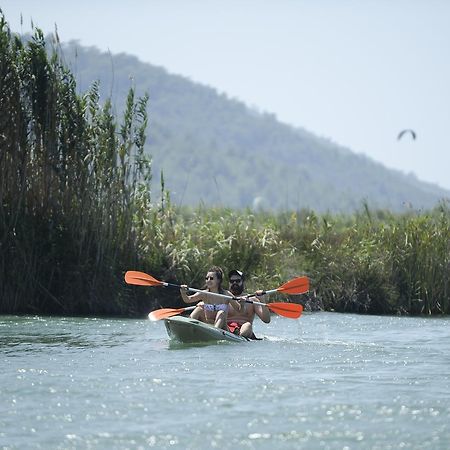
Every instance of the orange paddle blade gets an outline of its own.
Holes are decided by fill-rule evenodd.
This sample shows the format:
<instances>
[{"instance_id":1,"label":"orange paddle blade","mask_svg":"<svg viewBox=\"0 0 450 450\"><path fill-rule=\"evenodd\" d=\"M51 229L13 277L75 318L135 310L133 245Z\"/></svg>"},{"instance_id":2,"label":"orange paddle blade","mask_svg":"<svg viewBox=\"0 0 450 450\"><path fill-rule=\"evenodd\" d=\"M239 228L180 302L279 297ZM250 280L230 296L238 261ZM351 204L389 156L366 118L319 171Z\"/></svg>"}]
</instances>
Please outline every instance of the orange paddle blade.
<instances>
[{"instance_id":1,"label":"orange paddle blade","mask_svg":"<svg viewBox=\"0 0 450 450\"><path fill-rule=\"evenodd\" d=\"M148 286L160 286L164 285L164 283L147 274L143 272L135 271L127 271L125 275L125 279L126 283L135 285Z\"/></svg>"},{"instance_id":2,"label":"orange paddle blade","mask_svg":"<svg viewBox=\"0 0 450 450\"><path fill-rule=\"evenodd\" d=\"M148 318L153 321L157 321L163 319L164 319L183 313L187 309L183 308L178 309L168 308L164 308L166 309L161 309L153 311L148 314Z\"/></svg>"},{"instance_id":3,"label":"orange paddle blade","mask_svg":"<svg viewBox=\"0 0 450 450\"><path fill-rule=\"evenodd\" d=\"M300 317L302 313L303 309L302 305L294 303L269 303L265 305L272 311L282 316L295 319Z\"/></svg>"},{"instance_id":4,"label":"orange paddle blade","mask_svg":"<svg viewBox=\"0 0 450 450\"><path fill-rule=\"evenodd\" d=\"M277 291L286 294L292 294L292 295L305 293L309 291L309 280L307 276L302 276L291 280L287 282L278 288L277 287Z\"/></svg>"}]
</instances>

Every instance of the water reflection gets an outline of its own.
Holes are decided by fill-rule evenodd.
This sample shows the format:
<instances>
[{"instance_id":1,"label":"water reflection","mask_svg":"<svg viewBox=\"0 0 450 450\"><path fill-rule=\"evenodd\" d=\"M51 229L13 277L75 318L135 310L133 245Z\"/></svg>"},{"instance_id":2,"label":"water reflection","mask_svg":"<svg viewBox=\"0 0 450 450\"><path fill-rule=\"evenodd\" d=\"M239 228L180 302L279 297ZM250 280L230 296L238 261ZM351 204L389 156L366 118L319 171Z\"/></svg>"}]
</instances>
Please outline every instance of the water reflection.
<instances>
[{"instance_id":1,"label":"water reflection","mask_svg":"<svg viewBox=\"0 0 450 450\"><path fill-rule=\"evenodd\" d=\"M43 352L47 351L51 348L62 346L70 348L85 348L94 345L92 341L89 341L80 336L75 336L68 334L64 334L60 335L27 335L8 337L0 337L0 351L6 354L12 353L29 352Z\"/></svg>"},{"instance_id":2,"label":"water reflection","mask_svg":"<svg viewBox=\"0 0 450 450\"><path fill-rule=\"evenodd\" d=\"M63 348L71 350L88 349L103 347L109 348L124 345L130 332L126 329L126 323L112 319L108 320L93 318L57 318L36 316L32 317L3 316L0 320L0 352L10 356L19 355L23 353L30 353L53 352L58 348Z\"/></svg>"}]
</instances>

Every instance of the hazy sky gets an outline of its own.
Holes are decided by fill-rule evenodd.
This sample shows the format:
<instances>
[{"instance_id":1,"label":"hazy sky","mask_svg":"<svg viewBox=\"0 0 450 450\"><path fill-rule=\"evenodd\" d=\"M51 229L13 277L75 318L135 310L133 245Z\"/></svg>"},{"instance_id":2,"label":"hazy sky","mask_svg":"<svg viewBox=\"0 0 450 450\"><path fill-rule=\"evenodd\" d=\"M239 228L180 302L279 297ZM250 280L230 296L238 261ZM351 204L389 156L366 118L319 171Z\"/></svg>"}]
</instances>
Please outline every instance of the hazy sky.
<instances>
[{"instance_id":1,"label":"hazy sky","mask_svg":"<svg viewBox=\"0 0 450 450\"><path fill-rule=\"evenodd\" d=\"M77 39L84 45L92 45L104 50L134 54L143 61L164 67L169 71L213 87L262 111L274 113L280 121L299 126L372 158L389 167L416 174L419 178L450 189L450 1L444 0L132 0L123 1L107 0L1 0L1 7L13 31L29 32L31 20L46 32L54 31L56 22L61 41ZM403 128L413 128L418 135L415 141L408 135L397 141L397 135Z\"/></svg>"}]
</instances>

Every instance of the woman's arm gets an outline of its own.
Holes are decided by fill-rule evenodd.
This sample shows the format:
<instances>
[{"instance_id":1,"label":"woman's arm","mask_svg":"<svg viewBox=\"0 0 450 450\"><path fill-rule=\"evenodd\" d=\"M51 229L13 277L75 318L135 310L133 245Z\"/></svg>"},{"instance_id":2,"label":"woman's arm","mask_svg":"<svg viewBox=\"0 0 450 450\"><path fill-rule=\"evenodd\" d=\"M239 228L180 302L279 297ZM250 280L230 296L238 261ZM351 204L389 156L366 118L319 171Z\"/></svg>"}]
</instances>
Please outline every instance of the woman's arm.
<instances>
[{"instance_id":1,"label":"woman's arm","mask_svg":"<svg viewBox=\"0 0 450 450\"><path fill-rule=\"evenodd\" d=\"M180 293L182 298L185 303L193 303L198 302L198 301L203 299L203 297L202 293L198 292L190 296L187 294L189 290L187 286L185 285L181 285L180 288Z\"/></svg>"}]
</instances>

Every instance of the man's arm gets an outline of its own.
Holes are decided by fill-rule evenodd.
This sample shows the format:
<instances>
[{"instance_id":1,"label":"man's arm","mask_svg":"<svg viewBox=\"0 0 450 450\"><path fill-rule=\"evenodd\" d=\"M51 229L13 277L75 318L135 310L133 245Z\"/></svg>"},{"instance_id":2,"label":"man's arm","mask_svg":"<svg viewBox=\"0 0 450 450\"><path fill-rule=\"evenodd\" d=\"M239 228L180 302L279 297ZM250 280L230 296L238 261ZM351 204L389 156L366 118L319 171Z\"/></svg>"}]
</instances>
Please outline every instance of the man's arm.
<instances>
[{"instance_id":1,"label":"man's arm","mask_svg":"<svg viewBox=\"0 0 450 450\"><path fill-rule=\"evenodd\" d=\"M255 311L255 312L258 316L263 322L268 323L270 322L270 312L268 307L254 304L253 306ZM261 293L264 291L257 291L256 293L256 297L257 301L264 303L266 303L266 296ZM258 295L259 292L262 295Z\"/></svg>"}]
</instances>

